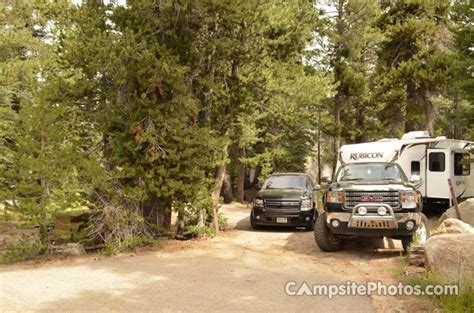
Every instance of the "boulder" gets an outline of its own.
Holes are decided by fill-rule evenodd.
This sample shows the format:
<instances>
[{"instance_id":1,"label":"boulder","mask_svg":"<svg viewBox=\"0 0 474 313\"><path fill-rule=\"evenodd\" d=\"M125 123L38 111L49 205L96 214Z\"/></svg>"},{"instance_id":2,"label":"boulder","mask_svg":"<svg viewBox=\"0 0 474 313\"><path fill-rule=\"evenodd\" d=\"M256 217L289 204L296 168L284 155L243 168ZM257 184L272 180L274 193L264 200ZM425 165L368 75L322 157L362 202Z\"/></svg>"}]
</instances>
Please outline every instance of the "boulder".
<instances>
[{"instance_id":1,"label":"boulder","mask_svg":"<svg viewBox=\"0 0 474 313\"><path fill-rule=\"evenodd\" d=\"M474 226L474 198L469 198L463 202L458 205L460 210L461 218L463 221L471 225L472 226ZM449 218L456 218L456 214L454 206L450 208L441 216L440 221L442 221Z\"/></svg>"},{"instance_id":2,"label":"boulder","mask_svg":"<svg viewBox=\"0 0 474 313\"><path fill-rule=\"evenodd\" d=\"M438 226L438 227L431 231L431 236L434 236L442 234L467 233L469 233L474 234L474 227L473 227L469 224L465 223L462 221L455 218L449 218L445 220Z\"/></svg>"},{"instance_id":3,"label":"boulder","mask_svg":"<svg viewBox=\"0 0 474 313\"><path fill-rule=\"evenodd\" d=\"M425 245L425 255L428 267L433 273L438 274L449 281L454 282L460 282L469 277L474 277L474 233L451 233L449 234L443 234L431 237L427 241Z\"/></svg>"}]
</instances>

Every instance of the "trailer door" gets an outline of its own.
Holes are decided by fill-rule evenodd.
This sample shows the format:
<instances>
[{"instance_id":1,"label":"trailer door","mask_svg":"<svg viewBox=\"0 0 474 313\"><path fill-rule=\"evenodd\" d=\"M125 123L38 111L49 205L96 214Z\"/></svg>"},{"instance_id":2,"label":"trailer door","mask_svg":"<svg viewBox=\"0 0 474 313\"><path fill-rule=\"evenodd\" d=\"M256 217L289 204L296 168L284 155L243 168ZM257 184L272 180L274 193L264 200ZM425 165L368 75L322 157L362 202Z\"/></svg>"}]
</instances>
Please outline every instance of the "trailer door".
<instances>
[{"instance_id":1,"label":"trailer door","mask_svg":"<svg viewBox=\"0 0 474 313\"><path fill-rule=\"evenodd\" d=\"M426 195L428 198L445 199L451 199L450 195L448 181L447 181L450 176L450 157L451 157L448 149L427 149L427 155L426 188Z\"/></svg>"}]
</instances>

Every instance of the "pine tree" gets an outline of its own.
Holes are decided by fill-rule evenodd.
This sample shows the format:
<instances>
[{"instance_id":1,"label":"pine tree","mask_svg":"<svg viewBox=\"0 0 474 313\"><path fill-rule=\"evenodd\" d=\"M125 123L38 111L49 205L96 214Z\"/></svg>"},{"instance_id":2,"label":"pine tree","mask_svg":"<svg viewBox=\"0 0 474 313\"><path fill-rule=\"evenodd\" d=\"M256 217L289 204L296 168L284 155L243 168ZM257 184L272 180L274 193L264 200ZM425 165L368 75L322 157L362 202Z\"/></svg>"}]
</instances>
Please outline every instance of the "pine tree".
<instances>
[{"instance_id":1,"label":"pine tree","mask_svg":"<svg viewBox=\"0 0 474 313\"><path fill-rule=\"evenodd\" d=\"M376 125L373 113L375 109L373 104L370 100L370 82L374 73L374 64L376 60L375 48L380 35L372 26L379 12L378 1L355 1L340 0L336 1L328 1L328 5L331 9L323 15L326 21L324 34L329 41L325 48L330 70L333 75L336 86L336 91L334 97L329 105L334 120L332 134L334 141L332 166L334 174L340 146L343 142L362 142L371 137L376 129Z\"/></svg>"},{"instance_id":2,"label":"pine tree","mask_svg":"<svg viewBox=\"0 0 474 313\"><path fill-rule=\"evenodd\" d=\"M429 1L406 0L402 1L387 1L382 4L383 13L377 21L377 25L383 33L383 39L381 43L379 53L377 86L375 95L385 105L381 113L381 118L385 123L390 136L399 136L401 132L424 129L433 134L437 113L436 103L431 99L442 90L445 84L451 80L450 73L450 54L448 48L449 33L447 29L447 15L450 3L446 1Z\"/></svg>"},{"instance_id":3,"label":"pine tree","mask_svg":"<svg viewBox=\"0 0 474 313\"><path fill-rule=\"evenodd\" d=\"M3 92L1 102L2 113L1 118L2 131L1 136L3 157L0 170L2 179L0 198L4 203L7 212L13 212L23 220L40 226L40 240L43 245L47 240L46 228L54 216L55 212L81 205L80 194L81 190L77 180L77 161L81 154L77 140L79 122L75 111L69 108L60 88L66 73L60 71L54 53L55 45L52 39L52 26L48 26L50 5L42 2L16 1L1 8L3 33L0 46L2 67L0 80Z\"/></svg>"},{"instance_id":4,"label":"pine tree","mask_svg":"<svg viewBox=\"0 0 474 313\"><path fill-rule=\"evenodd\" d=\"M453 33L453 48L452 63L453 81L448 85L445 98L449 99L447 106L443 107L444 111L440 115L442 124L441 129L442 134L448 134L451 138L473 140L474 138L474 69L471 64L474 64L474 51L472 51L472 43L474 39L474 30L471 24L474 17L474 13L472 9L474 4L472 0L467 1L455 1L450 9L450 29Z\"/></svg>"}]
</instances>

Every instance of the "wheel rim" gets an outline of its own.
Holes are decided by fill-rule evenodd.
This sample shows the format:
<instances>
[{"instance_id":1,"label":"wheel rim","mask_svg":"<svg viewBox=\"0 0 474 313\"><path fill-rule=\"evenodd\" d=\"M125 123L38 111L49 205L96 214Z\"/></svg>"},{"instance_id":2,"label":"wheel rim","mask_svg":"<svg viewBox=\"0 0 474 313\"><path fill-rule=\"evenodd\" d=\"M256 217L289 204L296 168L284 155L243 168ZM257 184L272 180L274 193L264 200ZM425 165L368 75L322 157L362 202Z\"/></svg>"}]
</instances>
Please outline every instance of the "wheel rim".
<instances>
[{"instance_id":1,"label":"wheel rim","mask_svg":"<svg viewBox=\"0 0 474 313\"><path fill-rule=\"evenodd\" d=\"M426 241L428 236L427 233L427 229L425 223L422 222L417 229L415 235L415 240L414 240L417 244L424 245Z\"/></svg>"}]
</instances>

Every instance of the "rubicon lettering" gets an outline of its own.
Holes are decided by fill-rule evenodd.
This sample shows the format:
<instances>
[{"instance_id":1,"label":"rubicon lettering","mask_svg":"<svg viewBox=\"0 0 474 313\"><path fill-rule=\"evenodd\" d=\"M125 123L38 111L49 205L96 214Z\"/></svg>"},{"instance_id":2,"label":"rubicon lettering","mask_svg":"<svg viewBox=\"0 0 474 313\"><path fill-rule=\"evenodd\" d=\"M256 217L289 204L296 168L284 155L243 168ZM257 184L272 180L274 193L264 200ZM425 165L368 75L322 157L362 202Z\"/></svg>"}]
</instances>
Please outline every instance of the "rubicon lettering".
<instances>
[{"instance_id":1,"label":"rubicon lettering","mask_svg":"<svg viewBox=\"0 0 474 313\"><path fill-rule=\"evenodd\" d=\"M383 152L368 152L366 153L351 153L350 155L350 159L353 160L366 159L370 159L383 158Z\"/></svg>"}]
</instances>

